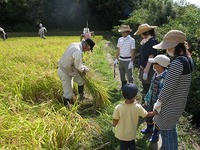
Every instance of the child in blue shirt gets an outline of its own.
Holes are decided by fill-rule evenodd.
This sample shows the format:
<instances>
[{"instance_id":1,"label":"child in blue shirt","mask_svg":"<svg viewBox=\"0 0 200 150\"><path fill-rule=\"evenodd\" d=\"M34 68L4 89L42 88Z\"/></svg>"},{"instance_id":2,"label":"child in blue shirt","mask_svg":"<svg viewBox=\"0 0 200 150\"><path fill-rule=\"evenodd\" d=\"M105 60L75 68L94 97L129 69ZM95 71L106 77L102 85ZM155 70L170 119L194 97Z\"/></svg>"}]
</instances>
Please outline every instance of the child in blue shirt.
<instances>
[{"instance_id":1,"label":"child in blue shirt","mask_svg":"<svg viewBox=\"0 0 200 150\"><path fill-rule=\"evenodd\" d=\"M170 63L170 59L167 56L163 55L158 55L154 58L149 58L148 61L153 64L153 68L155 72L151 80L151 84L149 89L147 93L144 98L145 102L145 104L144 105L147 111L152 111L153 109L154 103L156 103L159 94L164 85L164 81L168 71L167 68ZM157 126L155 124L154 126L153 117L151 117L146 119L147 127L146 129L141 130L141 133L145 134L154 132L149 140L150 142L154 142L158 141L159 137L159 130Z\"/></svg>"}]
</instances>

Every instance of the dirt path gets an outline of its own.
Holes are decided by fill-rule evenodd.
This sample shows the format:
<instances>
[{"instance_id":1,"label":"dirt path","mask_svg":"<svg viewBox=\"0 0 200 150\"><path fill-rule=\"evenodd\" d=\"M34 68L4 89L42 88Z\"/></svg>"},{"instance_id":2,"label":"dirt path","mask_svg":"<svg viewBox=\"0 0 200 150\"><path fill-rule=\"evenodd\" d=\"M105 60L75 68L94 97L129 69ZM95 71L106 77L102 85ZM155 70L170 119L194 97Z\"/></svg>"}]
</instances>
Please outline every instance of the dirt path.
<instances>
[{"instance_id":1,"label":"dirt path","mask_svg":"<svg viewBox=\"0 0 200 150\"><path fill-rule=\"evenodd\" d=\"M118 65L119 64L115 65L115 69L114 66L114 62L113 57L110 53L107 53L107 59L111 66L111 68L113 71L113 79L115 77L116 82L119 82L119 87L118 87L120 90L120 85L121 87L119 72ZM109 47L110 42L107 42L105 45L105 47ZM114 68L115 70L114 72ZM115 73L115 76L114 74Z\"/></svg>"}]
</instances>

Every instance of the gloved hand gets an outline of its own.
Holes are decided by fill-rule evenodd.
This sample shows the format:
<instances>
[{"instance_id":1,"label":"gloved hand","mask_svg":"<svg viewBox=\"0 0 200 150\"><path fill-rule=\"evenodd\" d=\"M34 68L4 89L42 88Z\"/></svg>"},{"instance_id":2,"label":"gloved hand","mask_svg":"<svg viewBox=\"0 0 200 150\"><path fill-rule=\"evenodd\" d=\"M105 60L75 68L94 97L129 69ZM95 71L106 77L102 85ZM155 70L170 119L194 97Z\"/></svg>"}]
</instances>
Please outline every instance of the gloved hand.
<instances>
[{"instance_id":1,"label":"gloved hand","mask_svg":"<svg viewBox=\"0 0 200 150\"><path fill-rule=\"evenodd\" d=\"M118 63L118 59L115 59L114 61L114 65L116 65Z\"/></svg>"},{"instance_id":2,"label":"gloved hand","mask_svg":"<svg viewBox=\"0 0 200 150\"><path fill-rule=\"evenodd\" d=\"M84 68L84 72L88 72L89 71L89 67L88 69L85 65Z\"/></svg>"},{"instance_id":3,"label":"gloved hand","mask_svg":"<svg viewBox=\"0 0 200 150\"><path fill-rule=\"evenodd\" d=\"M162 102L158 100L157 100L153 107L153 110L157 111L158 113L159 114L161 110L161 108Z\"/></svg>"},{"instance_id":4,"label":"gloved hand","mask_svg":"<svg viewBox=\"0 0 200 150\"><path fill-rule=\"evenodd\" d=\"M133 61L130 61L129 66L128 64L128 69L132 69L133 67Z\"/></svg>"},{"instance_id":5,"label":"gloved hand","mask_svg":"<svg viewBox=\"0 0 200 150\"><path fill-rule=\"evenodd\" d=\"M143 76L143 80L147 80L148 78L148 73L145 73L144 71Z\"/></svg>"}]
</instances>

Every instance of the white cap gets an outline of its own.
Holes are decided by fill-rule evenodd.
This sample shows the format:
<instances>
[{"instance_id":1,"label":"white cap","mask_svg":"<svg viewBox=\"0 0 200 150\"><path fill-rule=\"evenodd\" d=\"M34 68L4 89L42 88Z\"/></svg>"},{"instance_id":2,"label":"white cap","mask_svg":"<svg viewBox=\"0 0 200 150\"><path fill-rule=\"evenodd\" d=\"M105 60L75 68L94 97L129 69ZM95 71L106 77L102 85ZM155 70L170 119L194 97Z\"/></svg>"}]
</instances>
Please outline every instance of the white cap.
<instances>
[{"instance_id":1,"label":"white cap","mask_svg":"<svg viewBox=\"0 0 200 150\"><path fill-rule=\"evenodd\" d=\"M165 55L159 54L161 55L158 55L154 58L150 58L147 60L151 63L157 63L163 67L167 67L170 63L170 59Z\"/></svg>"}]
</instances>

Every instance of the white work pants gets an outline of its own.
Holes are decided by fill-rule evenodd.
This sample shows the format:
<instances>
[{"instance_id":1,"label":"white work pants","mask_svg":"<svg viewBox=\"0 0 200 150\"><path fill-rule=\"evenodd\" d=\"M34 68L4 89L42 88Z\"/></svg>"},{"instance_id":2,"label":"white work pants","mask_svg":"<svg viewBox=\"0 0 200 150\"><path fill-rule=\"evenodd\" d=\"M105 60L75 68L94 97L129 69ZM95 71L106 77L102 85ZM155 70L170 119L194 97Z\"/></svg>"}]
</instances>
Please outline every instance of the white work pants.
<instances>
[{"instance_id":1,"label":"white work pants","mask_svg":"<svg viewBox=\"0 0 200 150\"><path fill-rule=\"evenodd\" d=\"M71 99L73 95L73 81L74 81L80 86L84 85L85 81L84 80L78 72L74 77L70 76L69 75L69 74L64 73L59 67L58 69L58 74L62 83L63 93L64 93L63 96L64 97L68 99Z\"/></svg>"}]
</instances>

